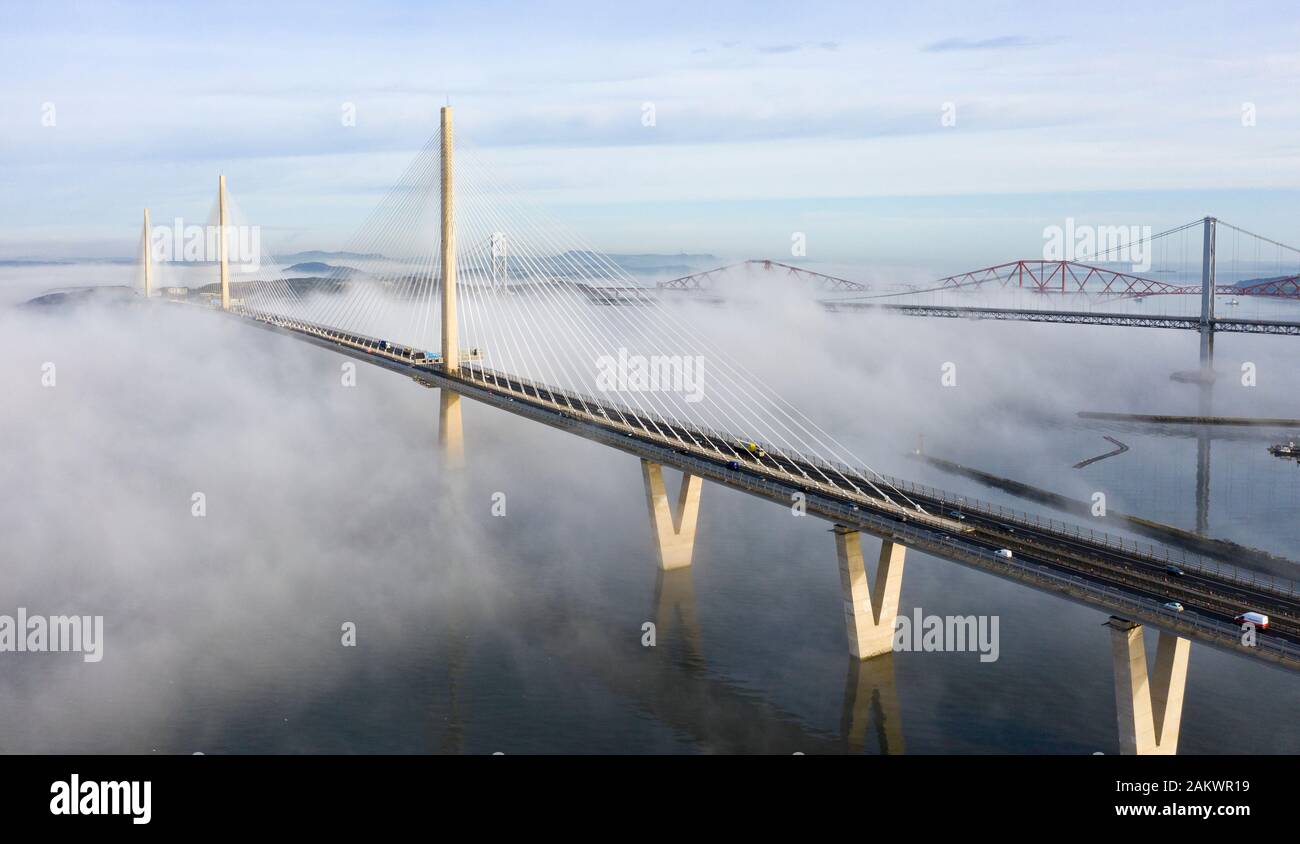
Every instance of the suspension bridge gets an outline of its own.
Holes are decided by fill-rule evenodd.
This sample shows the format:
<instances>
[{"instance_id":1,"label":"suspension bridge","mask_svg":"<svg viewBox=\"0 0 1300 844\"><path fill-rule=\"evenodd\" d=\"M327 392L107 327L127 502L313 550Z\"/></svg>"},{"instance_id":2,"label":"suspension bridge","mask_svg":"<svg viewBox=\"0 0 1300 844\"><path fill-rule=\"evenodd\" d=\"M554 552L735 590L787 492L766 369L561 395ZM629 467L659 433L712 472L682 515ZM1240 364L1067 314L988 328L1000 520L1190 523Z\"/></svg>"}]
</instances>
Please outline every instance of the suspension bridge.
<instances>
[{"instance_id":1,"label":"suspension bridge","mask_svg":"<svg viewBox=\"0 0 1300 844\"><path fill-rule=\"evenodd\" d=\"M442 108L440 130L421 150L349 244L348 271L309 283L285 277L276 262L242 254L232 230L246 223L220 178L218 187L219 271L210 299L173 286L154 296L157 274L147 217L141 250L145 296L204 309L223 318L320 347L407 377L439 392L439 446L450 470L467 471L461 403L465 398L597 442L638 458L658 567L669 572L690 567L704 480L830 522L840 571L848 652L862 661L891 652L907 549L913 549L1108 612L1121 746L1130 753L1175 753L1191 641L1292 670L1300 669L1300 594L1295 583L1108 533L978 501L879 473L693 326L683 313L497 182L474 157L454 154L451 108ZM1246 610L1268 614L1271 624L1246 636L1237 618ZM861 534L881 540L875 576L869 581ZM845 279L813 273L805 279L835 291L863 292ZM1144 629L1157 634L1156 663L1147 670ZM664 468L682 473L675 501L666 486ZM799 277L805 272L779 263L777 269ZM991 283L982 276L956 287Z\"/></svg>"}]
</instances>

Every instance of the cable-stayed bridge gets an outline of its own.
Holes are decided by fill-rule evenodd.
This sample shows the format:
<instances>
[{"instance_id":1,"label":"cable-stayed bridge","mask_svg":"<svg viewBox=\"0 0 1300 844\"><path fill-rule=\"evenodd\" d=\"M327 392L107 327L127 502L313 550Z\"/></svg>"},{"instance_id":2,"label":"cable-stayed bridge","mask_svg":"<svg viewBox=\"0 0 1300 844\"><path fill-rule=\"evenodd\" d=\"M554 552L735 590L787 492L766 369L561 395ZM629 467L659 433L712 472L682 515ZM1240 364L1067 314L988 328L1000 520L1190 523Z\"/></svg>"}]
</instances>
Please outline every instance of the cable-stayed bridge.
<instances>
[{"instance_id":1,"label":"cable-stayed bridge","mask_svg":"<svg viewBox=\"0 0 1300 844\"><path fill-rule=\"evenodd\" d=\"M467 472L460 401L465 397L639 457L651 530L661 570L691 566L702 483L707 480L828 521L834 529L849 653L863 660L892 651L906 551L911 548L1109 612L1122 747L1131 753L1174 752L1191 640L1286 668L1300 669L1300 591L1290 582L1118 536L981 502L880 474L693 325L681 310L651 294L612 262L500 185L473 155L454 155L450 108L443 108L441 130L422 150L348 245L349 267L312 279L285 278L277 263L244 252L245 242L232 232L248 224L220 181L217 206L219 266L209 309L229 318L399 373L440 392L439 439L448 466ZM167 268L154 262L147 222L141 250L146 296ZM874 578L870 583L860 541L863 532L882 540ZM1246 629L1235 619L1246 610L1269 615L1268 630ZM1157 661L1147 672L1143 628L1158 631ZM664 467L683 473L675 500L665 486ZM168 288L165 299L192 303L200 297ZM846 281L823 275L819 284Z\"/></svg>"}]
</instances>

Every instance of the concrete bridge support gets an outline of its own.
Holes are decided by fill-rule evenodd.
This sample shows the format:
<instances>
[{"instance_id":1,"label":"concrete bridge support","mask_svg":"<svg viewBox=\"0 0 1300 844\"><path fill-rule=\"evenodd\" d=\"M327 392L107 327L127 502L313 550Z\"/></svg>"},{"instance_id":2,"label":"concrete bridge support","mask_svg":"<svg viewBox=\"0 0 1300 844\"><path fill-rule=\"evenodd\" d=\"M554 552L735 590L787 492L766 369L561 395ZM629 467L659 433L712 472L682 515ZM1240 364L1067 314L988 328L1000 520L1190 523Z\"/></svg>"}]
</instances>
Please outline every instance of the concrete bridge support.
<instances>
[{"instance_id":1,"label":"concrete bridge support","mask_svg":"<svg viewBox=\"0 0 1300 844\"><path fill-rule=\"evenodd\" d=\"M882 540L874 588L869 588L859 532L838 524L834 528L843 594L845 620L850 653L860 660L892 652L895 622L901 588L906 548L887 540Z\"/></svg>"},{"instance_id":2,"label":"concrete bridge support","mask_svg":"<svg viewBox=\"0 0 1300 844\"><path fill-rule=\"evenodd\" d=\"M675 511L670 505L663 480L662 465L643 459L641 465L651 524L655 536L661 570L668 571L689 566L692 562L702 478L683 473Z\"/></svg>"},{"instance_id":3,"label":"concrete bridge support","mask_svg":"<svg viewBox=\"0 0 1300 844\"><path fill-rule=\"evenodd\" d=\"M1177 749L1191 640L1163 632L1159 632L1154 676L1148 675L1143 626L1112 616L1106 625L1110 627L1115 677L1116 706L1121 753L1127 755L1174 755Z\"/></svg>"},{"instance_id":4,"label":"concrete bridge support","mask_svg":"<svg viewBox=\"0 0 1300 844\"><path fill-rule=\"evenodd\" d=\"M440 391L439 442L446 465L450 468L461 468L464 464L464 451L461 409L461 395L444 387Z\"/></svg>"}]
</instances>

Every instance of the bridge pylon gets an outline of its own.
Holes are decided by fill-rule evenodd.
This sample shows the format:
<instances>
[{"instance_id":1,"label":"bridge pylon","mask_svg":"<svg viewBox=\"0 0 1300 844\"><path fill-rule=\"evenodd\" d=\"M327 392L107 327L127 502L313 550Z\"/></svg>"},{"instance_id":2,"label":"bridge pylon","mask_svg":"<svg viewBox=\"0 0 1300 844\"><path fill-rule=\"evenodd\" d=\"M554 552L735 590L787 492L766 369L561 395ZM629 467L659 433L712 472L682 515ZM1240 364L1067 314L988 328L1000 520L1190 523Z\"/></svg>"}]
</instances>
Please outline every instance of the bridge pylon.
<instances>
[{"instance_id":1,"label":"bridge pylon","mask_svg":"<svg viewBox=\"0 0 1300 844\"><path fill-rule=\"evenodd\" d=\"M152 265L150 229L150 218L149 209L145 208L143 212L143 243L142 252L144 296L146 300L150 298L152 293Z\"/></svg>"},{"instance_id":2,"label":"bridge pylon","mask_svg":"<svg viewBox=\"0 0 1300 844\"><path fill-rule=\"evenodd\" d=\"M675 509L670 505L663 479L662 465L642 458L641 465L651 525L654 532L661 570L668 571L688 567L692 563L702 479L684 472Z\"/></svg>"},{"instance_id":3,"label":"bridge pylon","mask_svg":"<svg viewBox=\"0 0 1300 844\"><path fill-rule=\"evenodd\" d=\"M869 587L859 531L837 524L834 529L841 579L845 622L850 654L861 661L893 651L894 632L905 561L906 547L888 540L882 540L874 587Z\"/></svg>"},{"instance_id":4,"label":"bridge pylon","mask_svg":"<svg viewBox=\"0 0 1300 844\"><path fill-rule=\"evenodd\" d=\"M1115 678L1116 706L1121 753L1125 755L1175 755L1177 750L1190 649L1190 640L1163 631L1159 632L1154 676L1148 674L1143 625L1112 616L1106 624L1110 628Z\"/></svg>"},{"instance_id":5,"label":"bridge pylon","mask_svg":"<svg viewBox=\"0 0 1300 844\"><path fill-rule=\"evenodd\" d=\"M228 223L226 193L226 179L223 173L219 178L218 219L219 262L221 306L223 310L229 310L231 301L229 279L227 227Z\"/></svg>"},{"instance_id":6,"label":"bridge pylon","mask_svg":"<svg viewBox=\"0 0 1300 844\"><path fill-rule=\"evenodd\" d=\"M451 376L460 371L460 339L456 324L456 218L454 172L452 161L451 126L451 105L443 105L441 114L442 120L441 169L441 206L442 228L441 254L442 266L442 369ZM442 387L438 411L438 441L449 466L456 467L463 466L465 457L464 431L460 423L460 394Z\"/></svg>"},{"instance_id":7,"label":"bridge pylon","mask_svg":"<svg viewBox=\"0 0 1300 844\"><path fill-rule=\"evenodd\" d=\"M453 374L459 370L459 350L457 315L457 256L454 213L454 184L452 110L450 106L443 106L441 110L440 181L441 233L441 348L443 365L446 372Z\"/></svg>"},{"instance_id":8,"label":"bridge pylon","mask_svg":"<svg viewBox=\"0 0 1300 844\"><path fill-rule=\"evenodd\" d=\"M441 110L440 177L440 199L441 326L441 351L444 371L450 374L458 373L460 353L457 318L457 255L455 229L452 109L445 105ZM459 394L445 387L440 390L440 416L439 439L448 462L452 467L463 465L464 457L462 420Z\"/></svg>"}]
</instances>

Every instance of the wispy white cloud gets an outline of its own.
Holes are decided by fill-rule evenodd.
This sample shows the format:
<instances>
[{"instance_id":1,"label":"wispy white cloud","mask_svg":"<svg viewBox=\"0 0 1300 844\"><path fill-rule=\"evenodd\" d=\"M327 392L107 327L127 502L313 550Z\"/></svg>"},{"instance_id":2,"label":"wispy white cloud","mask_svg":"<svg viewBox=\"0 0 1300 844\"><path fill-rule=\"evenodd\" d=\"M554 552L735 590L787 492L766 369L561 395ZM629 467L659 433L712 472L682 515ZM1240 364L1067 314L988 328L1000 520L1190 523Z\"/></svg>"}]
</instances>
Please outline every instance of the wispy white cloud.
<instances>
[{"instance_id":1,"label":"wispy white cloud","mask_svg":"<svg viewBox=\"0 0 1300 844\"><path fill-rule=\"evenodd\" d=\"M979 39L958 37L948 38L925 45L922 49L926 52L970 51L975 50L1003 50L1042 46L1052 43L1059 39L1036 38L1020 35L1011 34Z\"/></svg>"}]
</instances>

